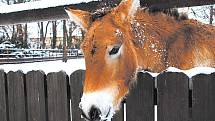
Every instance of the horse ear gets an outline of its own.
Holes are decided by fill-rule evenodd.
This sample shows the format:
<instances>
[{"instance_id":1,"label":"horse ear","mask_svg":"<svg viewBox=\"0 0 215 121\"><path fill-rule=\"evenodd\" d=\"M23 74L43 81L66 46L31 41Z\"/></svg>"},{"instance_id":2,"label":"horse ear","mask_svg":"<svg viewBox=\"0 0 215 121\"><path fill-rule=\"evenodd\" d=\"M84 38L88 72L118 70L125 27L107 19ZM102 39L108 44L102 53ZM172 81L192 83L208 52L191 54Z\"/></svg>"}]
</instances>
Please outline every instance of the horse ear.
<instances>
[{"instance_id":1,"label":"horse ear","mask_svg":"<svg viewBox=\"0 0 215 121\"><path fill-rule=\"evenodd\" d=\"M90 13L85 11L74 9L72 9L68 7L66 8L65 9L65 10L67 13L70 19L71 20L73 21L78 25L86 32L89 28L92 22L92 17Z\"/></svg>"},{"instance_id":2,"label":"horse ear","mask_svg":"<svg viewBox=\"0 0 215 121\"><path fill-rule=\"evenodd\" d=\"M115 8L112 12L112 14L116 15L115 16L115 19L119 19L117 20L121 19L121 22L130 21L132 21L136 13L136 12L140 6L140 0L123 0L119 5L119 6Z\"/></svg>"}]
</instances>

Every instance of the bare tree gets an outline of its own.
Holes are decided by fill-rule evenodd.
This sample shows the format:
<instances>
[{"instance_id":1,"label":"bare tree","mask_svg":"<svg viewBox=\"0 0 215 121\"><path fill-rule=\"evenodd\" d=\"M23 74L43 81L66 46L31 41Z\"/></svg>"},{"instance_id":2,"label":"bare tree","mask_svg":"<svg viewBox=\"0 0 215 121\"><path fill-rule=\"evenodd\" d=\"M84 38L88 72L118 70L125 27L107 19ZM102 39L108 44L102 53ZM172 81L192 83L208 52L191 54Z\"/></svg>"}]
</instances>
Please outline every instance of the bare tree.
<instances>
[{"instance_id":1,"label":"bare tree","mask_svg":"<svg viewBox=\"0 0 215 121\"><path fill-rule=\"evenodd\" d=\"M48 30L48 28L50 21L48 21L45 27L45 32L44 29L44 22L38 22L38 26L40 30L40 42L42 42L42 46L40 47L45 48L46 47L46 43L45 42Z\"/></svg>"},{"instance_id":2,"label":"bare tree","mask_svg":"<svg viewBox=\"0 0 215 121\"><path fill-rule=\"evenodd\" d=\"M209 22L212 26L213 22L213 18L214 12L213 6L210 6L210 17L209 21L211 22Z\"/></svg>"},{"instance_id":3,"label":"bare tree","mask_svg":"<svg viewBox=\"0 0 215 121\"><path fill-rule=\"evenodd\" d=\"M52 49L56 48L57 36L57 21L52 21L52 34L53 32L52 40L52 44L51 45Z\"/></svg>"},{"instance_id":4,"label":"bare tree","mask_svg":"<svg viewBox=\"0 0 215 121\"><path fill-rule=\"evenodd\" d=\"M9 40L10 37L9 32L7 26L1 26L2 29L6 35L6 39L7 37Z\"/></svg>"},{"instance_id":5,"label":"bare tree","mask_svg":"<svg viewBox=\"0 0 215 121\"><path fill-rule=\"evenodd\" d=\"M63 62L67 62L67 58L68 60L67 55L67 38L68 38L67 34L66 21L67 20L63 20Z\"/></svg>"},{"instance_id":6,"label":"bare tree","mask_svg":"<svg viewBox=\"0 0 215 121\"><path fill-rule=\"evenodd\" d=\"M27 39L28 35L27 24L18 24L16 25L10 25L1 27L4 31L6 34L8 40L11 40L11 42L16 44L19 46L17 47L27 48ZM32 0L1 0L1 2L6 3L8 5L13 4L27 2ZM9 32L12 33L10 37Z\"/></svg>"},{"instance_id":7,"label":"bare tree","mask_svg":"<svg viewBox=\"0 0 215 121\"><path fill-rule=\"evenodd\" d=\"M71 47L72 45L72 40L76 39L75 38L75 36L73 36L73 33L77 28L78 27L77 24L73 21L72 20L69 24L69 29L68 42L68 47Z\"/></svg>"},{"instance_id":8,"label":"bare tree","mask_svg":"<svg viewBox=\"0 0 215 121\"><path fill-rule=\"evenodd\" d=\"M188 14L192 14L196 19L200 19L201 20L205 23L213 24L214 10L213 5L209 5L211 6L207 6L195 7L191 7L190 11L191 10L192 11Z\"/></svg>"}]
</instances>

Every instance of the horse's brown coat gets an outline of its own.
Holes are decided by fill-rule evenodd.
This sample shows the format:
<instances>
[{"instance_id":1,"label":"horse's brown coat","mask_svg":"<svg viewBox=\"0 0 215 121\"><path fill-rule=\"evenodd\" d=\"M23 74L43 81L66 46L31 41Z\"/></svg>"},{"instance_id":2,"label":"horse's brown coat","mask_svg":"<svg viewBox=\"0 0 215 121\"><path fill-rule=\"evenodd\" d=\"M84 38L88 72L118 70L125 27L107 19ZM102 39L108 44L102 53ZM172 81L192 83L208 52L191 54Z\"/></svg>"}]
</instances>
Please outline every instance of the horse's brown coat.
<instances>
[{"instance_id":1,"label":"horse's brown coat","mask_svg":"<svg viewBox=\"0 0 215 121\"><path fill-rule=\"evenodd\" d=\"M169 67L175 67L181 69L189 69L198 66L206 66L215 67L215 30L213 26L203 24L194 20L187 20L179 21L174 19L174 18L161 13L153 14L139 8L134 15L129 15L130 6L133 0L127 0L122 3L105 16L88 25L87 31L82 48L84 52L86 64L86 77L84 87L84 93L88 93L93 92L107 88L118 88L118 93L116 91L115 104L119 104L122 98L127 94L130 82L134 80L136 73L139 69L148 70L155 72L160 72ZM108 54L109 48L116 44L122 44L123 48L122 52L119 57L115 59L111 59ZM82 20L83 23L86 19Z\"/></svg>"}]
</instances>

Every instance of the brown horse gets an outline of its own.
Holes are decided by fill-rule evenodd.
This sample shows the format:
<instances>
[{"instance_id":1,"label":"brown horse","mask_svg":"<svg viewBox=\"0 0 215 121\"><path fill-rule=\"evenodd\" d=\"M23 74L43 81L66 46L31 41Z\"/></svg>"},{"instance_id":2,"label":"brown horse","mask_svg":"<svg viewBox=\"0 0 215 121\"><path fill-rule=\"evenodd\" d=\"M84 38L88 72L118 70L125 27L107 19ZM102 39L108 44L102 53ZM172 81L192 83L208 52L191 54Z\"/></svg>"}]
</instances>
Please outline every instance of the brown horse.
<instances>
[{"instance_id":1,"label":"brown horse","mask_svg":"<svg viewBox=\"0 0 215 121\"><path fill-rule=\"evenodd\" d=\"M69 8L66 10L71 19L76 21L86 32L85 39L82 45L82 48L84 53L86 65L86 77L84 85L83 95L81 99L80 106L83 112L83 116L90 121L100 121L110 119L113 115L115 111L119 109L119 105L126 94L128 94L129 85L133 83L139 70L148 70L152 72L160 72L169 67L175 67L184 70L199 66L204 66L215 67L215 29L211 26L202 24L194 20L187 20L179 21L165 14L160 13L154 14L148 12L144 9L141 9L139 0L123 0L118 7L114 8L111 12L101 18L98 19L93 22L90 13Z\"/></svg>"}]
</instances>

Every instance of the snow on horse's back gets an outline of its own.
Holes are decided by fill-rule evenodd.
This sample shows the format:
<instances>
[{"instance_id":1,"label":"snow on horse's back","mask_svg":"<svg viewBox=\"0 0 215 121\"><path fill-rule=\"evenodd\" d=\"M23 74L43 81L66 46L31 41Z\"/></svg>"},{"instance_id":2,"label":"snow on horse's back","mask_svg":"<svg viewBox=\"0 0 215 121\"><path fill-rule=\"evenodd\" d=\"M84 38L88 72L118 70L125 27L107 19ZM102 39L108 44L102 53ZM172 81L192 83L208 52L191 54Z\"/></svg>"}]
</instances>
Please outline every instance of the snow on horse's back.
<instances>
[{"instance_id":1,"label":"snow on horse's back","mask_svg":"<svg viewBox=\"0 0 215 121\"><path fill-rule=\"evenodd\" d=\"M86 32L85 39L82 46L84 53L86 65L86 76L84 86L83 95L80 104L84 118L91 120L101 120L110 119L113 115L115 110L119 110L119 104L128 92L129 86L135 80L137 72L140 70L146 70L159 73L169 67L175 67L184 70L199 66L204 66L215 67L215 28L209 25L204 25L194 20L175 20L175 18L162 13L151 13L146 10L139 7L140 5L139 0L123 0L118 7L115 8L106 15L92 22L92 17L90 13L79 10L74 10L70 8L66 10L69 16L82 26Z\"/></svg>"}]
</instances>

